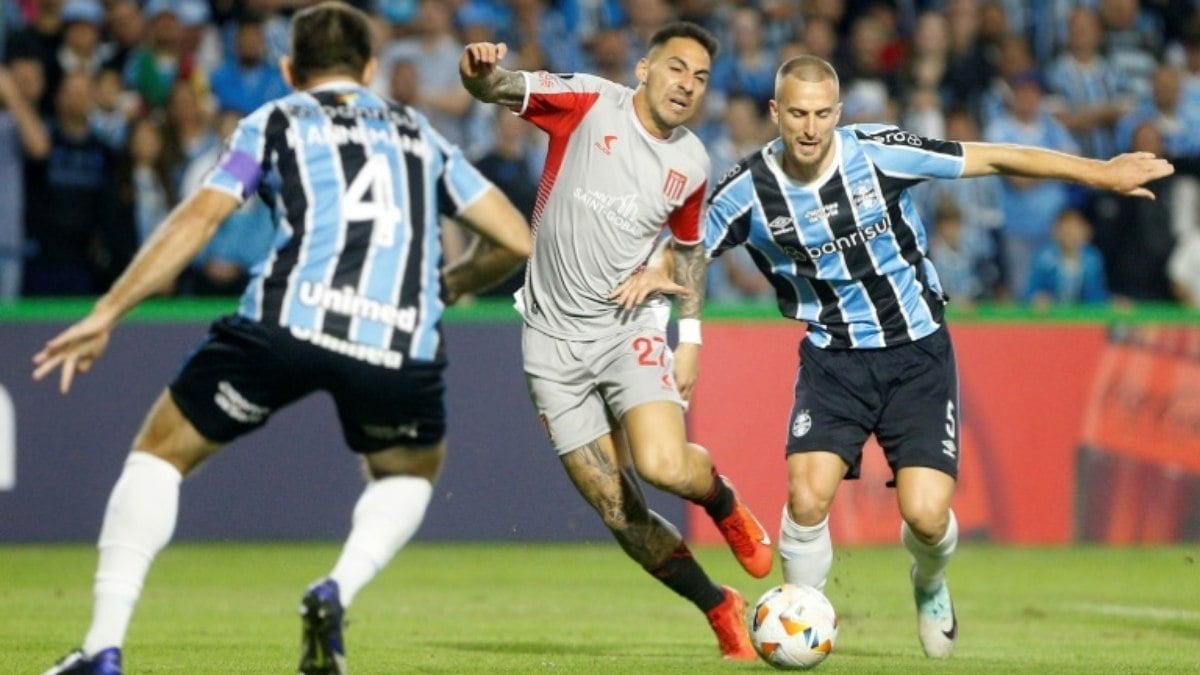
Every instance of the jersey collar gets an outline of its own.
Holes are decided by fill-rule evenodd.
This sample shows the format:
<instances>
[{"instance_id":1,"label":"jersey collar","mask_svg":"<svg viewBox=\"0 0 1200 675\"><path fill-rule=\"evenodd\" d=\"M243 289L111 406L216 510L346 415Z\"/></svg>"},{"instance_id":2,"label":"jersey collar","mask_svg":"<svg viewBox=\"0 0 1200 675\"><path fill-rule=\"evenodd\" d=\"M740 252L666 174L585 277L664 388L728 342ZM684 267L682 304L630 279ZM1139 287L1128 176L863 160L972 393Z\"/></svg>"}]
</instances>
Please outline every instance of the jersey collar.
<instances>
[{"instance_id":1,"label":"jersey collar","mask_svg":"<svg viewBox=\"0 0 1200 675\"><path fill-rule=\"evenodd\" d=\"M783 140L778 137L766 145L763 149L764 158L771 171L781 180L789 184L801 187L822 185L830 179L839 168L842 148L842 136L839 129L835 129L831 151L834 161L819 175L810 182L801 182L793 178L784 172L781 165L781 152L783 148Z\"/></svg>"}]
</instances>

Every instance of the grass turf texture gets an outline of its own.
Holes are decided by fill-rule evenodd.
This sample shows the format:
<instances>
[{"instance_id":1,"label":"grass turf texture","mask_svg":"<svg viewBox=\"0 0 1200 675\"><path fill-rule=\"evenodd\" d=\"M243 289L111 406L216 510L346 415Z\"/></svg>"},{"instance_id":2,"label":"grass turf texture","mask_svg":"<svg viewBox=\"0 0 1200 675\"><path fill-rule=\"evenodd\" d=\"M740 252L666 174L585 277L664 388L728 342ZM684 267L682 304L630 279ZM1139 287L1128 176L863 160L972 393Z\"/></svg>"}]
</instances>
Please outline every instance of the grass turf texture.
<instances>
[{"instance_id":1,"label":"grass turf texture","mask_svg":"<svg viewBox=\"0 0 1200 675\"><path fill-rule=\"evenodd\" d=\"M772 672L765 663L725 663L719 659L713 637L699 612L645 575L612 544L419 544L408 547L354 602L346 635L350 668L356 675L380 673L689 673ZM1200 550L1195 547L1019 549L964 543L952 565L950 578L961 626L957 655L948 662L929 661L919 652L905 554L901 548L839 548L827 592L840 615L841 629L834 653L817 671L826 673L1200 673ZM299 641L298 602L305 586L334 563L338 548L330 544L181 544L166 549L153 569L124 647L127 673L294 673ZM84 545L8 545L0 550L0 673L38 673L80 641L90 615L94 548ZM767 581L747 578L724 548L699 548L696 554L717 580L737 586L751 603L778 578L778 568Z\"/></svg>"}]
</instances>

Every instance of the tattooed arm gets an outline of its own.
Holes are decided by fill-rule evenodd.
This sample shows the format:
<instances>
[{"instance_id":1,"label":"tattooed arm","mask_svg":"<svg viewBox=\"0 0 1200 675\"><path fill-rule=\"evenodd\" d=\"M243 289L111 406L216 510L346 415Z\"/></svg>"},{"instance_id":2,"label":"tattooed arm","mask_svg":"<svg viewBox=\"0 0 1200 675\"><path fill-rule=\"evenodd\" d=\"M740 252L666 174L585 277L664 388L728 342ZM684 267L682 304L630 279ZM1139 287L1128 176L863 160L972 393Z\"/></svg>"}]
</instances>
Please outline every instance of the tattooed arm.
<instances>
[{"instance_id":1,"label":"tattooed arm","mask_svg":"<svg viewBox=\"0 0 1200 675\"><path fill-rule=\"evenodd\" d=\"M689 401L698 375L700 336L699 318L703 307L707 262L707 257L702 244L682 244L671 240L654 252L645 269L632 276L610 293L609 298L625 309L633 309L653 293L667 293L676 295L676 312L679 319L679 339L674 354L676 384L685 401Z\"/></svg>"},{"instance_id":2,"label":"tattooed arm","mask_svg":"<svg viewBox=\"0 0 1200 675\"><path fill-rule=\"evenodd\" d=\"M680 394L685 401L690 401L699 372L699 349L701 342L700 318L704 302L707 258L703 244L686 245L675 242L672 247L673 255L674 280L677 285L687 289L688 293L681 293L676 296L679 336L675 351L674 375Z\"/></svg>"},{"instance_id":3,"label":"tattooed arm","mask_svg":"<svg viewBox=\"0 0 1200 675\"><path fill-rule=\"evenodd\" d=\"M677 311L679 319L699 319L703 309L707 262L703 244L686 245L675 243L672 247L674 252L673 261L673 275L675 283L689 292L677 294Z\"/></svg>"},{"instance_id":4,"label":"tattooed arm","mask_svg":"<svg viewBox=\"0 0 1200 675\"><path fill-rule=\"evenodd\" d=\"M507 46L503 43L477 42L466 46L460 59L460 78L467 91L478 100L489 103L495 103L512 108L523 104L527 86L521 72L504 69L498 65L507 53Z\"/></svg>"}]
</instances>

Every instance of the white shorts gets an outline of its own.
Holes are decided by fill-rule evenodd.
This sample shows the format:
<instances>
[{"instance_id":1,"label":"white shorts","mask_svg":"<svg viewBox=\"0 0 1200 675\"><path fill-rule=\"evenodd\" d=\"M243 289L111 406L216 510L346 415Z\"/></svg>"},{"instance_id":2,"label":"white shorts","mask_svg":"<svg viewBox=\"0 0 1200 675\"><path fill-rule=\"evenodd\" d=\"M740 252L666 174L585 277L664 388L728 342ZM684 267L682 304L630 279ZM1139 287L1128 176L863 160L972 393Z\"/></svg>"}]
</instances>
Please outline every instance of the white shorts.
<instances>
[{"instance_id":1,"label":"white shorts","mask_svg":"<svg viewBox=\"0 0 1200 675\"><path fill-rule=\"evenodd\" d=\"M639 327L627 332L598 340L586 341L565 340L549 336L525 325L522 336L524 370L531 399L552 445L560 455L570 452L610 432L630 409L649 402L670 401L683 406L673 375L672 356L663 330Z\"/></svg>"}]
</instances>

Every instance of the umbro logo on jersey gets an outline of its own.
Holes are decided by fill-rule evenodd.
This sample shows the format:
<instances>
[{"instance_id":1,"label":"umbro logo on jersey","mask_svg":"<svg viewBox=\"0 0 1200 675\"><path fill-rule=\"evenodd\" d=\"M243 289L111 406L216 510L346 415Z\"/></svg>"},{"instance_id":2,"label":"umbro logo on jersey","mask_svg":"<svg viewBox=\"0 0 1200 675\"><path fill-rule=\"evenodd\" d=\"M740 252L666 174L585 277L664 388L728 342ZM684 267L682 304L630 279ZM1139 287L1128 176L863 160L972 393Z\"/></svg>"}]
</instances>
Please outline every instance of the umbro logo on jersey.
<instances>
[{"instance_id":1,"label":"umbro logo on jersey","mask_svg":"<svg viewBox=\"0 0 1200 675\"><path fill-rule=\"evenodd\" d=\"M619 138L615 135L605 135L602 141L597 141L594 146L603 153L607 155L611 154L613 143Z\"/></svg>"},{"instance_id":2,"label":"umbro logo on jersey","mask_svg":"<svg viewBox=\"0 0 1200 675\"><path fill-rule=\"evenodd\" d=\"M768 225L769 230L774 234L778 234L788 229L792 226L793 220L791 217L785 216L778 216L771 221Z\"/></svg>"}]
</instances>

